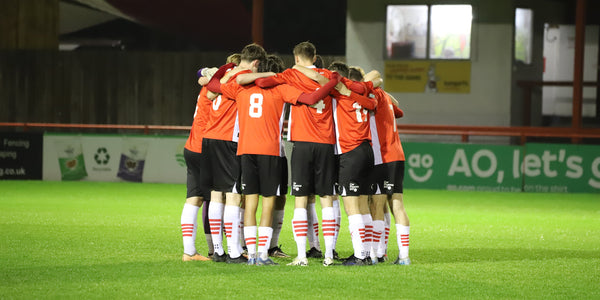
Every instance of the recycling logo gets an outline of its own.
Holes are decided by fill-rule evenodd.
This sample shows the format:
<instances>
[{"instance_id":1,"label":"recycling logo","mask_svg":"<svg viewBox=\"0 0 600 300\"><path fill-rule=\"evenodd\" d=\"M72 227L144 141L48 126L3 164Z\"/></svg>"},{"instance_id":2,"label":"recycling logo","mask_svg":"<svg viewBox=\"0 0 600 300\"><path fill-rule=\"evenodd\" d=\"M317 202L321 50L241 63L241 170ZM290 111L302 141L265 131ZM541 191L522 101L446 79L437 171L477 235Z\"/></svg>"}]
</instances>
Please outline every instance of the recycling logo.
<instances>
[{"instance_id":1,"label":"recycling logo","mask_svg":"<svg viewBox=\"0 0 600 300\"><path fill-rule=\"evenodd\" d=\"M184 167L188 166L187 165L185 161L184 155L182 154L177 154L176 153L175 158L179 166Z\"/></svg>"},{"instance_id":2,"label":"recycling logo","mask_svg":"<svg viewBox=\"0 0 600 300\"><path fill-rule=\"evenodd\" d=\"M98 165L107 165L110 159L110 155L108 153L107 149L105 147L101 147L99 148L98 148L94 156L94 159Z\"/></svg>"},{"instance_id":3,"label":"recycling logo","mask_svg":"<svg viewBox=\"0 0 600 300\"><path fill-rule=\"evenodd\" d=\"M185 144L186 143L182 143L177 147L176 152L175 159L179 166L184 168L187 167L187 166L184 155L183 155Z\"/></svg>"}]
</instances>

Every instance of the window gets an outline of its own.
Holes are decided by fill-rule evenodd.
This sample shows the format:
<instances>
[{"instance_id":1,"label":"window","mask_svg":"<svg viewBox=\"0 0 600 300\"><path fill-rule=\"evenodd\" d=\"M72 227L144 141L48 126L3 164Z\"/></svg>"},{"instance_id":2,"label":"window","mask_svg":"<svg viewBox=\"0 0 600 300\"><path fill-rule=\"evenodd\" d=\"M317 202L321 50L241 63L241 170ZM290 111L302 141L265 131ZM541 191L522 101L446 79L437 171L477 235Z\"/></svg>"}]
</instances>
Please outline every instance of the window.
<instances>
[{"instance_id":1,"label":"window","mask_svg":"<svg viewBox=\"0 0 600 300\"><path fill-rule=\"evenodd\" d=\"M430 42L430 58L443 59L470 59L470 43L471 31L472 13L470 5L433 5L431 8L431 32L429 36Z\"/></svg>"},{"instance_id":2,"label":"window","mask_svg":"<svg viewBox=\"0 0 600 300\"><path fill-rule=\"evenodd\" d=\"M470 59L472 12L472 5L388 5L386 23L386 58L391 59Z\"/></svg>"},{"instance_id":3,"label":"window","mask_svg":"<svg viewBox=\"0 0 600 300\"><path fill-rule=\"evenodd\" d=\"M428 13L428 6L424 5L389 5L387 8L387 31L387 57L399 59L422 58L426 58Z\"/></svg>"},{"instance_id":4,"label":"window","mask_svg":"<svg viewBox=\"0 0 600 300\"><path fill-rule=\"evenodd\" d=\"M520 61L526 64L531 64L532 50L533 22L533 12L531 9L517 8L515 12L515 31L514 50L515 60Z\"/></svg>"}]
</instances>

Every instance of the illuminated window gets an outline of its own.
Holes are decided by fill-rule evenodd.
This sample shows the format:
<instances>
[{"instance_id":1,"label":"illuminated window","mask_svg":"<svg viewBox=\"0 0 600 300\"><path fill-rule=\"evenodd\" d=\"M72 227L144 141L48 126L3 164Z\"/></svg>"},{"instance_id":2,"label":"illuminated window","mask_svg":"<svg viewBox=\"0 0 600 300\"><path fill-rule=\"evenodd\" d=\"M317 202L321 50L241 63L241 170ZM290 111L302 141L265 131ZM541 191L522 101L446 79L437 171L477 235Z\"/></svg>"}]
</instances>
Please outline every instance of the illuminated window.
<instances>
[{"instance_id":1,"label":"illuminated window","mask_svg":"<svg viewBox=\"0 0 600 300\"><path fill-rule=\"evenodd\" d=\"M397 59L426 58L428 17L428 6L424 5L389 5L387 8L386 41L387 57Z\"/></svg>"},{"instance_id":2,"label":"illuminated window","mask_svg":"<svg viewBox=\"0 0 600 300\"><path fill-rule=\"evenodd\" d=\"M533 24L533 11L530 9L517 8L515 12L515 38L514 45L515 59L522 62L526 64L531 64L532 48Z\"/></svg>"},{"instance_id":3,"label":"illuminated window","mask_svg":"<svg viewBox=\"0 0 600 300\"><path fill-rule=\"evenodd\" d=\"M472 9L471 5L388 5L386 23L386 58L392 59L470 59L471 37Z\"/></svg>"},{"instance_id":4,"label":"illuminated window","mask_svg":"<svg viewBox=\"0 0 600 300\"><path fill-rule=\"evenodd\" d=\"M431 5L431 32L429 36L430 40L430 58L455 59L470 59L470 43L471 31L472 13L470 5Z\"/></svg>"}]
</instances>

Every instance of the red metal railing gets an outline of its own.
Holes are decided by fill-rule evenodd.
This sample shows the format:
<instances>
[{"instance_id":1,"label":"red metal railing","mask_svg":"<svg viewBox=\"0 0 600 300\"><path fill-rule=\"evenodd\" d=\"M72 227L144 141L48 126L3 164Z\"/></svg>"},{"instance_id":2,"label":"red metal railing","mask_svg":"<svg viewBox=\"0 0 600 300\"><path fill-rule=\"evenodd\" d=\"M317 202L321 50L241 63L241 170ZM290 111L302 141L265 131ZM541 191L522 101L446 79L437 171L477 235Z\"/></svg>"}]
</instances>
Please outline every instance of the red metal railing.
<instances>
[{"instance_id":1,"label":"red metal railing","mask_svg":"<svg viewBox=\"0 0 600 300\"><path fill-rule=\"evenodd\" d=\"M467 126L445 125L424 125L407 124L403 125L398 125L398 131L402 134L448 135L460 135L463 142L468 142L470 136L492 136L519 137L521 144L525 143L529 137L574 138L600 138L600 129L580 129L551 127L515 127L493 126Z\"/></svg>"},{"instance_id":2,"label":"red metal railing","mask_svg":"<svg viewBox=\"0 0 600 300\"><path fill-rule=\"evenodd\" d=\"M490 136L519 137L522 144L526 142L527 138L534 137L569 138L588 139L586 138L600 139L600 129L594 128L581 128L581 129L549 127L515 127L493 126L469 126L447 125L432 125L402 124L397 126L398 132L402 134L423 135L448 135L461 136L462 142L468 142L470 136ZM0 127L4 127L21 128L25 131L35 128L62 128L85 129L117 129L139 130L147 134L154 130L179 131L189 131L191 126L142 125L97 124L71 124L49 123L0 122Z\"/></svg>"},{"instance_id":3,"label":"red metal railing","mask_svg":"<svg viewBox=\"0 0 600 300\"><path fill-rule=\"evenodd\" d=\"M188 131L192 128L188 126L160 125L133 125L111 124L75 124L53 123L45 123L7 122L0 122L0 127L10 127L23 128L24 131L27 131L32 128L63 128L86 129L119 129L142 130L145 134L149 134L151 130L163 130L184 131Z\"/></svg>"}]
</instances>

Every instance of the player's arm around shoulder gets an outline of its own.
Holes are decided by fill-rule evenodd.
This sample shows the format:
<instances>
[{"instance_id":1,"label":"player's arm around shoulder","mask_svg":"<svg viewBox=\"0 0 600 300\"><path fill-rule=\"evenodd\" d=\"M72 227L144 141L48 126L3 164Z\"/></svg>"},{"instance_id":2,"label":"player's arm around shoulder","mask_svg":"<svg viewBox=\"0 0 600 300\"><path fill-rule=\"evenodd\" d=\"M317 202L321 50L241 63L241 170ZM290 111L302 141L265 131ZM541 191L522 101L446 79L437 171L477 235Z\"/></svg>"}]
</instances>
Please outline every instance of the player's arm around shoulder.
<instances>
[{"instance_id":1,"label":"player's arm around shoulder","mask_svg":"<svg viewBox=\"0 0 600 300\"><path fill-rule=\"evenodd\" d=\"M242 85L238 84L236 80L231 80L221 85L221 94L225 97L235 101L238 95L241 91L243 89Z\"/></svg>"},{"instance_id":2,"label":"player's arm around shoulder","mask_svg":"<svg viewBox=\"0 0 600 300\"><path fill-rule=\"evenodd\" d=\"M403 110L399 108L399 103L397 99L389 93L385 92L390 99L393 105L392 104L392 108L394 112L395 118L401 118L405 115L404 114Z\"/></svg>"},{"instance_id":3,"label":"player's arm around shoulder","mask_svg":"<svg viewBox=\"0 0 600 300\"><path fill-rule=\"evenodd\" d=\"M280 97L284 102L289 103L293 105L299 104L298 99L303 93L301 90L289 84L282 84L273 88L273 89Z\"/></svg>"},{"instance_id":4,"label":"player's arm around shoulder","mask_svg":"<svg viewBox=\"0 0 600 300\"><path fill-rule=\"evenodd\" d=\"M249 84L255 82L256 79L269 77L274 76L277 74L273 72L261 72L259 73L249 73L241 74L236 77L236 82L241 85L244 85Z\"/></svg>"},{"instance_id":5,"label":"player's arm around shoulder","mask_svg":"<svg viewBox=\"0 0 600 300\"><path fill-rule=\"evenodd\" d=\"M332 75L332 79L327 82L322 88L316 90L309 94L303 93L299 96L297 101L308 105L312 105L314 104L328 95L334 87L338 84L341 77L339 74L334 72Z\"/></svg>"},{"instance_id":6,"label":"player's arm around shoulder","mask_svg":"<svg viewBox=\"0 0 600 300\"><path fill-rule=\"evenodd\" d=\"M304 66L298 65L294 65L293 68L294 69L300 72L312 80L317 82L318 83L323 86L329 82L328 78L320 74L316 71L310 68L308 68Z\"/></svg>"},{"instance_id":7,"label":"player's arm around shoulder","mask_svg":"<svg viewBox=\"0 0 600 300\"><path fill-rule=\"evenodd\" d=\"M368 110L375 111L377 104L377 100L363 95L363 94L367 95L372 92L372 87L370 83L368 84L364 82L354 82L351 80L344 80L344 83L340 82L336 88L336 90L341 83L340 89L339 87L338 91L340 94L346 96L341 98L340 101L350 101L358 103L362 107ZM360 84L364 93L358 93L350 89L347 85L354 85L356 84Z\"/></svg>"},{"instance_id":8,"label":"player's arm around shoulder","mask_svg":"<svg viewBox=\"0 0 600 300\"><path fill-rule=\"evenodd\" d=\"M368 82L372 82L373 86L376 88L381 86L383 82L383 78L382 80L381 75L378 70L373 70L363 76L363 81Z\"/></svg>"},{"instance_id":9,"label":"player's arm around shoulder","mask_svg":"<svg viewBox=\"0 0 600 300\"><path fill-rule=\"evenodd\" d=\"M221 91L220 90L221 81L226 74L228 72L233 68L235 67L235 64L231 63L222 66L216 71L206 86L207 86L208 90L210 91L207 96L209 99L214 100Z\"/></svg>"},{"instance_id":10,"label":"player's arm around shoulder","mask_svg":"<svg viewBox=\"0 0 600 300\"><path fill-rule=\"evenodd\" d=\"M237 66L228 72L220 79L220 83L223 84L229 82L230 79L240 72L248 70L248 69Z\"/></svg>"},{"instance_id":11,"label":"player's arm around shoulder","mask_svg":"<svg viewBox=\"0 0 600 300\"><path fill-rule=\"evenodd\" d=\"M198 84L202 86L204 88L207 86L210 81L210 78L205 76L201 76L198 80ZM215 93L207 89L206 97L210 100L213 101L218 95L218 93Z\"/></svg>"}]
</instances>

